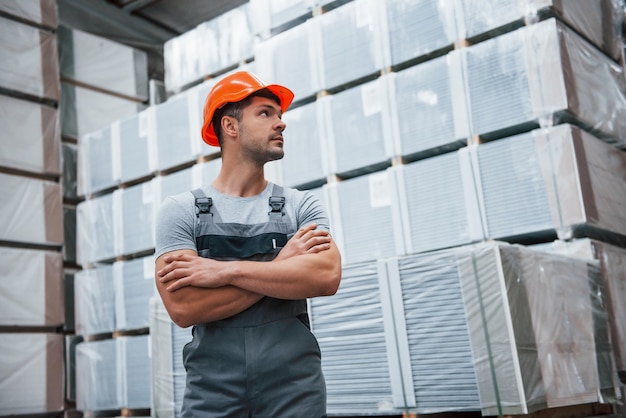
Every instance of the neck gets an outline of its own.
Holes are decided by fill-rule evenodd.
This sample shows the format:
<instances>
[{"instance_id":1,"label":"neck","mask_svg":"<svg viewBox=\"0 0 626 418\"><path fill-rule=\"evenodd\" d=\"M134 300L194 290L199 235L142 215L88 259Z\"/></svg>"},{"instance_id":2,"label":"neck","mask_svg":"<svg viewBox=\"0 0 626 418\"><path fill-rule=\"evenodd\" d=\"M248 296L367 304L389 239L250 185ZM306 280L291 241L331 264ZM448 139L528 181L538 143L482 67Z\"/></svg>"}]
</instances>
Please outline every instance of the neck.
<instances>
[{"instance_id":1,"label":"neck","mask_svg":"<svg viewBox=\"0 0 626 418\"><path fill-rule=\"evenodd\" d=\"M240 164L235 167L230 167L226 164L223 164L219 174L211 185L219 192L226 195L241 197L250 197L258 195L264 190L267 185L267 181L264 176L263 166L257 167L246 166Z\"/></svg>"}]
</instances>

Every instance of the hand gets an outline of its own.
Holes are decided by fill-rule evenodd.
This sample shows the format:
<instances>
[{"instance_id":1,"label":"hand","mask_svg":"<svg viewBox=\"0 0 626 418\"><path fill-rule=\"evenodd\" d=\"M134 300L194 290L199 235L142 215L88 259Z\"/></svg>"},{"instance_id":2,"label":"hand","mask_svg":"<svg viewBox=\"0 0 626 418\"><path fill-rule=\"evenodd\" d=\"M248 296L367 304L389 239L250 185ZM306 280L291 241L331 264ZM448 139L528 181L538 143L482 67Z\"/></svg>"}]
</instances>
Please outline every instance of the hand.
<instances>
[{"instance_id":1,"label":"hand","mask_svg":"<svg viewBox=\"0 0 626 418\"><path fill-rule=\"evenodd\" d=\"M299 255L317 253L326 250L330 248L331 237L328 231L324 230L317 230L317 224L310 224L301 228L300 228L281 250L274 260L280 260Z\"/></svg>"},{"instance_id":2,"label":"hand","mask_svg":"<svg viewBox=\"0 0 626 418\"><path fill-rule=\"evenodd\" d=\"M228 262L223 262L201 257L201 256L182 253L183 254L165 255L163 259L166 264L162 269L157 272L157 279L162 283L170 283L165 289L172 292L186 286L192 286L210 288L215 288L224 286L228 284L228 277L225 273L228 266Z\"/></svg>"}]
</instances>

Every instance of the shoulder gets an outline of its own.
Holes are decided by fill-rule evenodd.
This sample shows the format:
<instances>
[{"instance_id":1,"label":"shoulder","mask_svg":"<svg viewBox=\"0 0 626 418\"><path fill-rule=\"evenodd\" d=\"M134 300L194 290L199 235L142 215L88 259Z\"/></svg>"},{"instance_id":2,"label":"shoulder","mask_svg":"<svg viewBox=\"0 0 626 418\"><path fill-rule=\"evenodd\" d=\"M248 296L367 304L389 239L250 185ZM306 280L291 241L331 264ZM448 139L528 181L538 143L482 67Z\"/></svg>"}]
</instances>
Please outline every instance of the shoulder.
<instances>
[{"instance_id":1,"label":"shoulder","mask_svg":"<svg viewBox=\"0 0 626 418\"><path fill-rule=\"evenodd\" d=\"M195 197L190 191L168 196L160 202L158 209L159 217L167 216L166 217L178 214L179 216L183 215L187 212L193 213L195 202Z\"/></svg>"}]
</instances>

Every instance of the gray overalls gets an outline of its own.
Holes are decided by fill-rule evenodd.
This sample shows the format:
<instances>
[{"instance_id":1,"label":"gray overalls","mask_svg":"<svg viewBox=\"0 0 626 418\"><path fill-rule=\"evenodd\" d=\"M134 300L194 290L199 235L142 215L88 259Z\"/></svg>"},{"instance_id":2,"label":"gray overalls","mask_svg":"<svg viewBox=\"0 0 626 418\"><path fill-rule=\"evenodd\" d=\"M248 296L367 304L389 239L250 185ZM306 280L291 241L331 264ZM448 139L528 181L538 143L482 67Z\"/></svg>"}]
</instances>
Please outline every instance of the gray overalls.
<instances>
[{"instance_id":1,"label":"gray overalls","mask_svg":"<svg viewBox=\"0 0 626 418\"><path fill-rule=\"evenodd\" d=\"M192 341L183 348L183 361L188 374L182 410L182 417L207 418L221 417L238 418L258 417L269 418L318 418L326 416L326 389L321 367L321 356L318 343L309 328L306 300L286 300L264 297L254 305L239 314L226 319L194 326ZM268 222L254 225L223 223L211 200L199 189L193 191L196 201L198 220L196 224L196 243L199 256L220 260L246 260L271 261L296 230L295 222L283 210L284 200L282 187L274 186L269 204Z\"/></svg>"}]
</instances>

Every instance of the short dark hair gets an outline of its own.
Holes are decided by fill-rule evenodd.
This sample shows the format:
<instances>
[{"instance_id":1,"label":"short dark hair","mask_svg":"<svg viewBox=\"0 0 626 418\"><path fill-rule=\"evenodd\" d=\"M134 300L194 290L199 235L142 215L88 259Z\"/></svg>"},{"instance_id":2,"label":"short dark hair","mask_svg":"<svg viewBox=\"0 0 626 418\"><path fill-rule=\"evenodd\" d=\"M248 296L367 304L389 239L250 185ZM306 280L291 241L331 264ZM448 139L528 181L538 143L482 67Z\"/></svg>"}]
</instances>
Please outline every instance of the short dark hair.
<instances>
[{"instance_id":1,"label":"short dark hair","mask_svg":"<svg viewBox=\"0 0 626 418\"><path fill-rule=\"evenodd\" d=\"M230 102L219 108L213 113L212 124L220 146L222 146L222 136L221 121L224 116L234 117L237 121L241 121L243 111L251 102L254 97L262 97L270 99L276 102L280 106L280 98L266 88L264 88L255 92L238 102Z\"/></svg>"}]
</instances>

